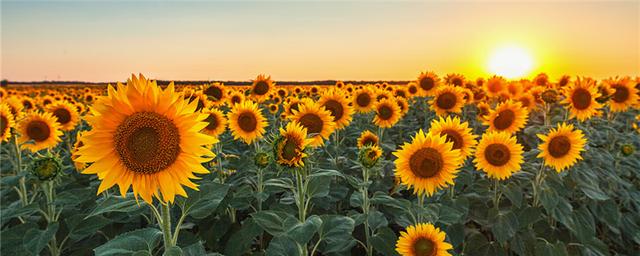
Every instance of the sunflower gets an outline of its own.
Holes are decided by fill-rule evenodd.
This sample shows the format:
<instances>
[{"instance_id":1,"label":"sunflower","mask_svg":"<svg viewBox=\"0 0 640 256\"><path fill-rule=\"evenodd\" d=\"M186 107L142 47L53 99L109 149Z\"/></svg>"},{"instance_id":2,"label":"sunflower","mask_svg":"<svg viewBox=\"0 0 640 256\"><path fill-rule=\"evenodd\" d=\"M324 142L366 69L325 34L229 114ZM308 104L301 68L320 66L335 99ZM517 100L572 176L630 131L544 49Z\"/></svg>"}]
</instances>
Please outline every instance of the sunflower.
<instances>
[{"instance_id":1,"label":"sunflower","mask_svg":"<svg viewBox=\"0 0 640 256\"><path fill-rule=\"evenodd\" d=\"M409 104L407 101L407 99L400 97L396 97L396 102L398 105L400 109L401 116L404 116L409 110Z\"/></svg>"},{"instance_id":2,"label":"sunflower","mask_svg":"<svg viewBox=\"0 0 640 256\"><path fill-rule=\"evenodd\" d=\"M56 120L56 117L49 113L31 112L22 119L18 125L18 129L20 136L18 141L23 149L27 149L32 152L36 152L43 149L55 147L61 140L62 133Z\"/></svg>"},{"instance_id":3,"label":"sunflower","mask_svg":"<svg viewBox=\"0 0 640 256\"><path fill-rule=\"evenodd\" d=\"M49 112L55 116L59 124L62 131L70 131L74 129L78 123L80 118L76 107L73 105L63 101L58 101L51 104L47 107L48 112Z\"/></svg>"},{"instance_id":4,"label":"sunflower","mask_svg":"<svg viewBox=\"0 0 640 256\"><path fill-rule=\"evenodd\" d=\"M307 146L313 141L307 138L307 129L295 121L292 121L287 124L286 128L280 128L280 135L274 143L274 158L278 164L291 168L300 167L304 166L304 159L307 155L304 151Z\"/></svg>"},{"instance_id":5,"label":"sunflower","mask_svg":"<svg viewBox=\"0 0 640 256\"><path fill-rule=\"evenodd\" d=\"M394 99L384 99L375 104L374 108L376 114L373 119L373 122L376 126L384 128L389 128L396 124L401 118L401 113L399 105L395 101Z\"/></svg>"},{"instance_id":6,"label":"sunflower","mask_svg":"<svg viewBox=\"0 0 640 256\"><path fill-rule=\"evenodd\" d=\"M368 130L364 130L361 134L357 141L357 148L361 148L368 145L378 145L379 141L379 139L377 135Z\"/></svg>"},{"instance_id":7,"label":"sunflower","mask_svg":"<svg viewBox=\"0 0 640 256\"><path fill-rule=\"evenodd\" d=\"M227 95L226 91L225 86L221 83L216 82L208 85L203 89L202 94L207 97L207 101L212 105L214 106L218 106L222 105L225 101L226 100L225 98Z\"/></svg>"},{"instance_id":8,"label":"sunflower","mask_svg":"<svg viewBox=\"0 0 640 256\"><path fill-rule=\"evenodd\" d=\"M34 100L29 97L22 97L21 101L24 110L29 111L34 110L36 106Z\"/></svg>"},{"instance_id":9,"label":"sunflower","mask_svg":"<svg viewBox=\"0 0 640 256\"><path fill-rule=\"evenodd\" d=\"M435 91L434 98L429 101L430 106L431 104L431 109L435 111L438 116L443 116L449 113L460 113L464 105L464 93L462 88L454 86L446 85L448 86L442 86Z\"/></svg>"},{"instance_id":10,"label":"sunflower","mask_svg":"<svg viewBox=\"0 0 640 256\"><path fill-rule=\"evenodd\" d=\"M227 115L230 129L234 138L237 139L242 139L245 143L249 144L262 137L268 124L265 118L261 112L259 106L255 103L249 100L246 100L241 103L235 105Z\"/></svg>"},{"instance_id":11,"label":"sunflower","mask_svg":"<svg viewBox=\"0 0 640 256\"><path fill-rule=\"evenodd\" d=\"M55 98L49 95L48 95L41 98L40 101L41 106L46 107L50 104L51 104L57 101L59 101L55 99Z\"/></svg>"},{"instance_id":12,"label":"sunflower","mask_svg":"<svg viewBox=\"0 0 640 256\"><path fill-rule=\"evenodd\" d=\"M9 106L4 103L0 103L0 141L6 142L11 136L11 130L15 125L14 119L14 115L12 114L10 109Z\"/></svg>"},{"instance_id":13,"label":"sunflower","mask_svg":"<svg viewBox=\"0 0 640 256\"><path fill-rule=\"evenodd\" d=\"M274 85L274 82L272 81L270 76L267 76L262 74L257 76L257 78L253 81L252 85L251 94L252 98L258 102L261 102L265 100L268 96L271 89Z\"/></svg>"},{"instance_id":14,"label":"sunflower","mask_svg":"<svg viewBox=\"0 0 640 256\"><path fill-rule=\"evenodd\" d=\"M9 110L13 116L15 120L20 120L24 114L23 110L24 106L22 104L20 100L17 96L12 96L7 99L3 100L9 108Z\"/></svg>"},{"instance_id":15,"label":"sunflower","mask_svg":"<svg viewBox=\"0 0 640 256\"><path fill-rule=\"evenodd\" d=\"M400 177L401 183L410 188L413 187L414 193L420 195L424 194L431 195L435 193L437 189L443 188L454 184L453 180L456 176L458 171L458 167L462 164L463 160L459 149L453 149L453 142L447 142L445 136L426 134L421 130L417 134L410 143L405 143L400 150L393 153L397 158L395 161L396 170L395 175Z\"/></svg>"},{"instance_id":16,"label":"sunflower","mask_svg":"<svg viewBox=\"0 0 640 256\"><path fill-rule=\"evenodd\" d=\"M322 106L326 109L330 111L334 121L336 125L336 129L341 129L349 125L352 119L353 111L353 107L349 106L348 101L341 91L335 90L329 90L321 96L318 102Z\"/></svg>"},{"instance_id":17,"label":"sunflower","mask_svg":"<svg viewBox=\"0 0 640 256\"><path fill-rule=\"evenodd\" d=\"M246 96L242 93L238 91L234 91L230 93L228 97L228 106L232 106L231 107L236 104L238 104L244 101L245 97Z\"/></svg>"},{"instance_id":18,"label":"sunflower","mask_svg":"<svg viewBox=\"0 0 640 256\"><path fill-rule=\"evenodd\" d=\"M463 75L459 74L447 74L445 78L446 83L449 85L455 86L459 87L464 85L465 81L465 77Z\"/></svg>"},{"instance_id":19,"label":"sunflower","mask_svg":"<svg viewBox=\"0 0 640 256\"><path fill-rule=\"evenodd\" d=\"M366 113L371 111L374 104L375 103L372 91L366 87L365 87L355 91L353 95L353 105L356 110L361 113Z\"/></svg>"},{"instance_id":20,"label":"sunflower","mask_svg":"<svg viewBox=\"0 0 640 256\"><path fill-rule=\"evenodd\" d=\"M216 142L219 135L225 131L227 125L227 121L224 114L220 110L215 108L211 108L202 112L208 116L204 121L207 123L207 126L203 128L201 132L202 132L216 138Z\"/></svg>"},{"instance_id":21,"label":"sunflower","mask_svg":"<svg viewBox=\"0 0 640 256\"><path fill-rule=\"evenodd\" d=\"M419 223L415 225L407 227L405 232L401 232L396 244L396 251L403 256L448 256L452 255L447 251L453 248L451 244L445 242L446 233L435 227L429 223Z\"/></svg>"},{"instance_id":22,"label":"sunflower","mask_svg":"<svg viewBox=\"0 0 640 256\"><path fill-rule=\"evenodd\" d=\"M85 144L82 136L83 136L84 132L81 131L76 134L76 141L73 147L73 149L71 153L71 159L77 171L80 172L84 170L86 168L87 164L82 162L76 161L79 156L78 154L78 150Z\"/></svg>"},{"instance_id":23,"label":"sunflower","mask_svg":"<svg viewBox=\"0 0 640 256\"><path fill-rule=\"evenodd\" d=\"M639 96L634 84L631 79L627 78L620 79L616 79L607 81L608 86L613 92L611 99L609 102L611 111L614 112L622 112L626 111L637 103Z\"/></svg>"},{"instance_id":24,"label":"sunflower","mask_svg":"<svg viewBox=\"0 0 640 256\"><path fill-rule=\"evenodd\" d=\"M109 86L107 95L96 99L91 110L91 115L86 119L93 128L82 137L85 143L78 151L77 162L93 163L81 172L85 174L96 174L101 181L97 194L101 193L117 184L120 194L124 197L131 186L136 200L140 197L151 205L155 197L162 202L173 202L176 195L188 197L183 185L196 190L198 186L190 180L198 178L193 173L206 174L210 172L200 164L208 161L214 156L205 146L212 140L209 136L199 132L208 124L204 120L207 116L196 111L197 102L187 103L181 94L175 92L174 84L170 83L166 89L162 90L155 81L147 80L142 74L138 77L132 75L125 85L118 83L116 88Z\"/></svg>"},{"instance_id":25,"label":"sunflower","mask_svg":"<svg viewBox=\"0 0 640 256\"><path fill-rule=\"evenodd\" d=\"M528 111L519 104L521 103L508 100L504 102L499 104L495 109L490 111L487 119L484 123L489 126L489 131L497 131L506 132L510 134L517 132L524 127L527 121L528 115Z\"/></svg>"},{"instance_id":26,"label":"sunflower","mask_svg":"<svg viewBox=\"0 0 640 256\"><path fill-rule=\"evenodd\" d=\"M358 155L358 159L362 166L366 168L371 168L375 166L382 155L383 152L381 148L377 145L367 145L359 149Z\"/></svg>"},{"instance_id":27,"label":"sunflower","mask_svg":"<svg viewBox=\"0 0 640 256\"><path fill-rule=\"evenodd\" d=\"M577 78L577 80L569 85L564 92L565 98L561 103L568 104L571 118L576 118L580 121L584 121L594 116L600 115L602 105L595 100L600 96L596 86L596 81L588 78L583 79Z\"/></svg>"},{"instance_id":28,"label":"sunflower","mask_svg":"<svg viewBox=\"0 0 640 256\"><path fill-rule=\"evenodd\" d=\"M452 118L447 116L444 120L441 116L438 120L432 121L429 133L432 134L446 137L446 142L453 142L453 149L459 149L463 159L468 158L472 154L477 141L476 142L477 135L472 134L472 129L469 127L467 122L463 122L457 117Z\"/></svg>"},{"instance_id":29,"label":"sunflower","mask_svg":"<svg viewBox=\"0 0 640 256\"><path fill-rule=\"evenodd\" d=\"M505 90L505 87L506 81L504 78L497 76L493 76L483 83L484 89L484 90L487 94L489 97L493 97L498 96L501 92Z\"/></svg>"},{"instance_id":30,"label":"sunflower","mask_svg":"<svg viewBox=\"0 0 640 256\"><path fill-rule=\"evenodd\" d=\"M527 93L521 93L516 99L516 101L520 103L523 107L530 111L536 109L536 102L534 98L531 94Z\"/></svg>"},{"instance_id":31,"label":"sunflower","mask_svg":"<svg viewBox=\"0 0 640 256\"><path fill-rule=\"evenodd\" d=\"M432 72L422 72L419 76L416 82L420 90L419 94L422 96L430 96L434 95L436 90L440 83L440 80L436 74Z\"/></svg>"},{"instance_id":32,"label":"sunflower","mask_svg":"<svg viewBox=\"0 0 640 256\"><path fill-rule=\"evenodd\" d=\"M505 132L493 132L489 131L483 135L476 149L474 162L476 167L477 168L486 172L489 177L500 180L508 178L515 172L519 170L523 160L523 147L519 144L517 142L516 138Z\"/></svg>"},{"instance_id":33,"label":"sunflower","mask_svg":"<svg viewBox=\"0 0 640 256\"><path fill-rule=\"evenodd\" d=\"M537 157L544 159L544 164L553 167L558 173L574 165L577 161L582 159L580 152L584 151L584 147L587 142L581 130L576 129L570 124L562 124L564 123L558 125L557 129L553 129L546 135L537 134L543 143L539 145L540 152Z\"/></svg>"},{"instance_id":34,"label":"sunflower","mask_svg":"<svg viewBox=\"0 0 640 256\"><path fill-rule=\"evenodd\" d=\"M407 84L407 88L408 96L412 97L418 94L419 92L417 84L414 82L410 82Z\"/></svg>"},{"instance_id":35,"label":"sunflower","mask_svg":"<svg viewBox=\"0 0 640 256\"><path fill-rule=\"evenodd\" d=\"M321 145L324 143L323 139L327 139L335 129L335 124L332 120L331 112L322 107L315 102L310 101L309 103L299 105L299 111L294 111L294 114L289 118L298 123L308 130L307 131L312 140L310 144L311 147L316 147Z\"/></svg>"}]
</instances>

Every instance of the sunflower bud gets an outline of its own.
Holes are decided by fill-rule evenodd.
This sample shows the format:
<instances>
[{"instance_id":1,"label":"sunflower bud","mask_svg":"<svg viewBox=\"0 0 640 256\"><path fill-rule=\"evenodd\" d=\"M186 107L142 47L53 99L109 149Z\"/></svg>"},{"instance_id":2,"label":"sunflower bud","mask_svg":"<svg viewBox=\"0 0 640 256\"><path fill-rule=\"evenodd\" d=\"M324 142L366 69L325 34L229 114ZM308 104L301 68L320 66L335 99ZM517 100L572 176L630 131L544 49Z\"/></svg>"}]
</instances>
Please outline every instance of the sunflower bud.
<instances>
[{"instance_id":1,"label":"sunflower bud","mask_svg":"<svg viewBox=\"0 0 640 256\"><path fill-rule=\"evenodd\" d=\"M269 164L270 160L270 155L264 152L259 152L257 153L256 154L254 160L255 165L261 168L267 167L266 166Z\"/></svg>"},{"instance_id":2,"label":"sunflower bud","mask_svg":"<svg viewBox=\"0 0 640 256\"><path fill-rule=\"evenodd\" d=\"M558 94L556 90L552 89L547 89L549 90L545 90L541 95L541 97L545 102L550 104L558 101Z\"/></svg>"},{"instance_id":3,"label":"sunflower bud","mask_svg":"<svg viewBox=\"0 0 640 256\"><path fill-rule=\"evenodd\" d=\"M635 150L633 145L629 144L624 144L626 145L622 145L621 150L622 154L625 156L629 156L633 154Z\"/></svg>"},{"instance_id":4,"label":"sunflower bud","mask_svg":"<svg viewBox=\"0 0 640 256\"><path fill-rule=\"evenodd\" d=\"M379 159L382 154L382 150L378 146L372 145L374 146L368 145L361 148L359 154L359 160L362 165L366 168L370 168L374 167L377 163Z\"/></svg>"},{"instance_id":5,"label":"sunflower bud","mask_svg":"<svg viewBox=\"0 0 640 256\"><path fill-rule=\"evenodd\" d=\"M56 158L52 156L41 157L36 159L32 162L31 171L34 175L38 177L42 181L49 181L54 179L60 172L62 168L60 161Z\"/></svg>"}]
</instances>

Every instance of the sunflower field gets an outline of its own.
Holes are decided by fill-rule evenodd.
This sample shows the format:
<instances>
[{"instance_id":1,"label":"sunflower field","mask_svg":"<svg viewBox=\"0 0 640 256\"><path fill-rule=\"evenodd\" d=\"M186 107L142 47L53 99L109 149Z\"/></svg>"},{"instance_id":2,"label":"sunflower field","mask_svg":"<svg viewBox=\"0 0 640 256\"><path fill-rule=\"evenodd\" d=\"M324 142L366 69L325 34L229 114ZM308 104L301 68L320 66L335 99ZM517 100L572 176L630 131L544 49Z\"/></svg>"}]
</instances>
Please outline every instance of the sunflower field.
<instances>
[{"instance_id":1,"label":"sunflower field","mask_svg":"<svg viewBox=\"0 0 640 256\"><path fill-rule=\"evenodd\" d=\"M342 83L318 85L292 85L276 82L264 74L243 85L159 83L139 75L112 85L47 85L9 84L0 88L1 145L1 255L275 255L289 256L306 255L640 255L640 118L640 78L620 77L600 80L566 76L554 82L543 73L530 80L510 80L497 76L472 80L458 74L439 75L423 71L415 81L404 83Z\"/></svg>"}]
</instances>

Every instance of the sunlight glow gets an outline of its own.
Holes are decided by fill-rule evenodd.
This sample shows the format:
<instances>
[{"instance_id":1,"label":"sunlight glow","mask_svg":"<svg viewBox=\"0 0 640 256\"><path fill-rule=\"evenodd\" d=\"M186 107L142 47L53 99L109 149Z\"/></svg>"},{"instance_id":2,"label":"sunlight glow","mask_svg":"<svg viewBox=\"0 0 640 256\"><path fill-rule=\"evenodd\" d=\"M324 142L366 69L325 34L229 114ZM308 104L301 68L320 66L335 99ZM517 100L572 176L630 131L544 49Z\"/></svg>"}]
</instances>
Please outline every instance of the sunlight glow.
<instances>
[{"instance_id":1,"label":"sunlight glow","mask_svg":"<svg viewBox=\"0 0 640 256\"><path fill-rule=\"evenodd\" d=\"M528 51L520 47L514 46L509 46L505 47L501 47L494 52L489 59L488 64L488 68L491 73L509 78L511 79L524 77L530 73L533 67L533 60Z\"/></svg>"}]
</instances>

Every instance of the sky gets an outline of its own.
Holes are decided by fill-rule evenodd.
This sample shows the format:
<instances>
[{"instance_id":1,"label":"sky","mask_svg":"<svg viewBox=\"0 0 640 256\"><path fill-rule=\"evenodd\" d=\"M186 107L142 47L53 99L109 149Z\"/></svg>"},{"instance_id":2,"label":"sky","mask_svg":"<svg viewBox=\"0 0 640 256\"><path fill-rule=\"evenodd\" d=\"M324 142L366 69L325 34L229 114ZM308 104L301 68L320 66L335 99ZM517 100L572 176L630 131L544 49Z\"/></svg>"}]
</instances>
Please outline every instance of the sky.
<instances>
[{"instance_id":1,"label":"sky","mask_svg":"<svg viewBox=\"0 0 640 256\"><path fill-rule=\"evenodd\" d=\"M619 75L640 75L640 1L445 1L331 1L316 2L302 1L259 2L237 1L192 2L184 1L65 1L1 1L1 78L13 81L59 80L100 82L125 80L133 73L141 73L148 77L166 80L249 80L264 72L276 80L413 80L423 71L433 71L443 76L449 73L459 73L471 78L491 75L487 62L499 49L514 46L524 50L531 56L532 68L525 78L544 72L554 79L564 74L603 78Z\"/></svg>"}]
</instances>

